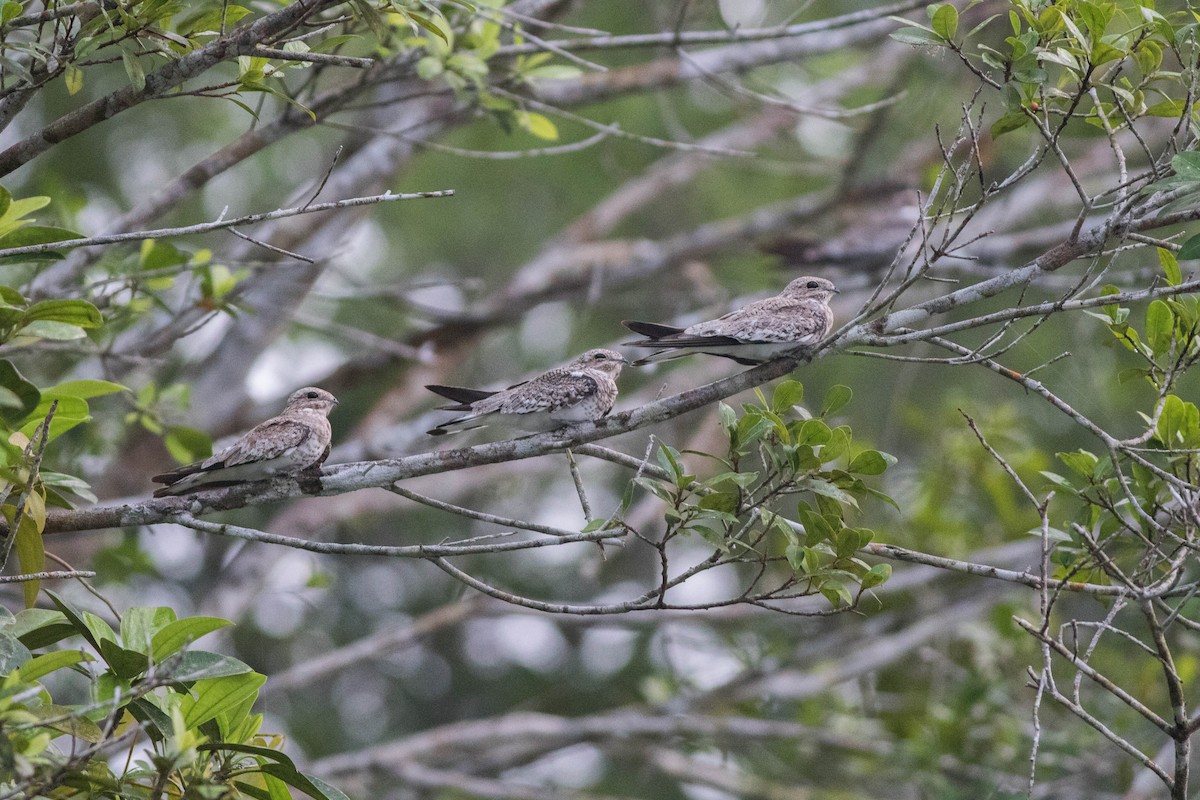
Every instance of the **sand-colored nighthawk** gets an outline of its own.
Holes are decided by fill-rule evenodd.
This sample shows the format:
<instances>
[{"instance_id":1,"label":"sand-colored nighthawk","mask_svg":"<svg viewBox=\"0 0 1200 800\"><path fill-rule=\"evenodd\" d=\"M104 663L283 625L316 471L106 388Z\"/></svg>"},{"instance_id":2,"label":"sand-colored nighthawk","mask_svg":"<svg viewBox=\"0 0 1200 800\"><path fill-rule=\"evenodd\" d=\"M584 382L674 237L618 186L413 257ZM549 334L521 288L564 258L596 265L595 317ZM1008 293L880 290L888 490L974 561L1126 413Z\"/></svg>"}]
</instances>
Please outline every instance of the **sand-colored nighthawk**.
<instances>
[{"instance_id":1,"label":"sand-colored nighthawk","mask_svg":"<svg viewBox=\"0 0 1200 800\"><path fill-rule=\"evenodd\" d=\"M211 488L261 480L276 476L298 472L320 465L330 453L332 433L327 416L339 402L331 393L315 387L308 387L297 390L290 396L282 413L257 425L234 443L208 458L156 476L152 480L167 485L157 490L154 496L180 495L206 488Z\"/></svg>"},{"instance_id":2,"label":"sand-colored nighthawk","mask_svg":"<svg viewBox=\"0 0 1200 800\"><path fill-rule=\"evenodd\" d=\"M624 321L622 325L648 338L624 343L629 346L655 348L655 352L633 363L639 364L676 358L695 353L704 353L729 358L741 364L755 365L801 347L811 347L828 335L833 326L833 314L828 302L838 291L830 281L816 277L801 277L790 282L778 295L753 302L718 319L697 323L684 328L648 322Z\"/></svg>"},{"instance_id":3,"label":"sand-colored nighthawk","mask_svg":"<svg viewBox=\"0 0 1200 800\"><path fill-rule=\"evenodd\" d=\"M539 432L551 430L574 422L599 420L610 412L617 396L616 378L627 361L621 354L605 349L592 349L561 367L555 368L527 381L499 391L488 391L430 384L427 389L456 402L440 409L467 412L428 431L432 436L480 427L495 422L526 431Z\"/></svg>"}]
</instances>

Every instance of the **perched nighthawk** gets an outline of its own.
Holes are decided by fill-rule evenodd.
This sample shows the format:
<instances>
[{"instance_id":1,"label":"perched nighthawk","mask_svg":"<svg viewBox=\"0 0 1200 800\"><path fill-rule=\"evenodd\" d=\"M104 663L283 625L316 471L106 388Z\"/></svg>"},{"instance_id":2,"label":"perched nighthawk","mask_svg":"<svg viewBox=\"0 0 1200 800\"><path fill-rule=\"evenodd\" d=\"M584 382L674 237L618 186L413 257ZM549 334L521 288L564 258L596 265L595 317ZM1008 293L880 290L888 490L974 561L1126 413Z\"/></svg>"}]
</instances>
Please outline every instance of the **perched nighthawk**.
<instances>
[{"instance_id":1,"label":"perched nighthawk","mask_svg":"<svg viewBox=\"0 0 1200 800\"><path fill-rule=\"evenodd\" d=\"M811 347L828 335L833 326L833 315L828 301L838 291L830 281L815 277L801 277L792 281L778 295L754 302L714 320L697 323L684 328L648 322L624 321L623 326L648 338L625 343L629 346L655 348L655 352L633 363L640 364L676 358L698 352L729 358L741 364L757 365L799 347Z\"/></svg>"},{"instance_id":2,"label":"perched nighthawk","mask_svg":"<svg viewBox=\"0 0 1200 800\"><path fill-rule=\"evenodd\" d=\"M316 387L305 387L293 393L281 414L257 425L234 443L208 458L153 477L154 482L168 484L155 492L154 496L180 495L202 489L262 480L279 475L299 472L320 465L330 453L332 433L327 417L339 401L330 393Z\"/></svg>"},{"instance_id":3,"label":"perched nighthawk","mask_svg":"<svg viewBox=\"0 0 1200 800\"><path fill-rule=\"evenodd\" d=\"M540 432L551 430L574 422L599 420L610 412L617 395L616 378L627 361L619 353L604 349L592 349L561 367L552 369L530 380L499 391L489 391L428 384L427 389L456 402L440 409L469 412L437 426L428 434L438 435L480 427L493 422L500 422L525 431Z\"/></svg>"}]
</instances>

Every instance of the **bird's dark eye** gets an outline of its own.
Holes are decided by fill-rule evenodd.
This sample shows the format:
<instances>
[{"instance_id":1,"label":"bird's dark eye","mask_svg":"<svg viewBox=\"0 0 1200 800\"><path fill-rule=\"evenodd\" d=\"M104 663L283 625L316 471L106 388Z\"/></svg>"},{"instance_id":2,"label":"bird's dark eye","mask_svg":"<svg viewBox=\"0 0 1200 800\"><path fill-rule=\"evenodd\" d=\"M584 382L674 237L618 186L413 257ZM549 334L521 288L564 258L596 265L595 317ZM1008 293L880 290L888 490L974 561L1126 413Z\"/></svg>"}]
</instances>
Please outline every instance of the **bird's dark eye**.
<instances>
[{"instance_id":1,"label":"bird's dark eye","mask_svg":"<svg viewBox=\"0 0 1200 800\"><path fill-rule=\"evenodd\" d=\"M318 399L318 393L314 391L311 391L305 394L306 398L311 399Z\"/></svg>"},{"instance_id":2,"label":"bird's dark eye","mask_svg":"<svg viewBox=\"0 0 1200 800\"><path fill-rule=\"evenodd\" d=\"M598 353L593 356L593 360L603 360L607 358L606 354L602 353Z\"/></svg>"},{"instance_id":3,"label":"bird's dark eye","mask_svg":"<svg viewBox=\"0 0 1200 800\"><path fill-rule=\"evenodd\" d=\"M806 284L806 288L813 289L819 288L819 285L817 281L810 281Z\"/></svg>"}]
</instances>

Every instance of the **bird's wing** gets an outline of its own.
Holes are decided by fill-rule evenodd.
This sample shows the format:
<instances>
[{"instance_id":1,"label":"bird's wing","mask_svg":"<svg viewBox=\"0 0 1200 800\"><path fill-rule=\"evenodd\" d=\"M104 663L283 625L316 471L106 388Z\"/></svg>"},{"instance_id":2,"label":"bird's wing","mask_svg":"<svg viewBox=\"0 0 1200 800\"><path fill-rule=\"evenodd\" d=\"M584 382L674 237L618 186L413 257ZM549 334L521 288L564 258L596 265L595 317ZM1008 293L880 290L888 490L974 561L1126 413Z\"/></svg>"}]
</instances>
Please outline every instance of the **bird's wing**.
<instances>
[{"instance_id":1,"label":"bird's wing","mask_svg":"<svg viewBox=\"0 0 1200 800\"><path fill-rule=\"evenodd\" d=\"M575 371L564 369L555 369L514 388L501 393L496 397L501 401L495 411L511 414L526 414L540 412L552 412L575 405L587 397L596 394L600 388L597 380L585 371Z\"/></svg>"},{"instance_id":2,"label":"bird's wing","mask_svg":"<svg viewBox=\"0 0 1200 800\"><path fill-rule=\"evenodd\" d=\"M301 421L284 417L277 417L258 425L220 454L220 461L212 465L210 470L268 460L280 457L297 447L314 435L313 427Z\"/></svg>"},{"instance_id":3,"label":"bird's wing","mask_svg":"<svg viewBox=\"0 0 1200 800\"><path fill-rule=\"evenodd\" d=\"M821 337L827 331L831 318L827 307L818 302L797 301L778 297L771 297L747 305L715 320L695 324L686 328L686 333L706 337L721 336L733 338L734 343L753 342L801 342Z\"/></svg>"}]
</instances>

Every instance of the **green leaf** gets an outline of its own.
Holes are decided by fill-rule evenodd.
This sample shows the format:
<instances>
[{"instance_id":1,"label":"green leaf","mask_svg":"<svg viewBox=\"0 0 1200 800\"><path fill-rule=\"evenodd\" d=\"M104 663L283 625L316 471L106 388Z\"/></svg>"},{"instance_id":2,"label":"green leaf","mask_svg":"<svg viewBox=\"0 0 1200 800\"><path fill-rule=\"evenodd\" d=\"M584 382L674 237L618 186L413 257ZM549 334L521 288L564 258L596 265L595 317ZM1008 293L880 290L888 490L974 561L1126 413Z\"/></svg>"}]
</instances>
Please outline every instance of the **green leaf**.
<instances>
[{"instance_id":1,"label":"green leaf","mask_svg":"<svg viewBox=\"0 0 1200 800\"><path fill-rule=\"evenodd\" d=\"M45 389L44 394L59 398L66 397L74 397L86 399L113 394L130 390L125 386L109 381L93 379L82 379L60 383Z\"/></svg>"},{"instance_id":2,"label":"green leaf","mask_svg":"<svg viewBox=\"0 0 1200 800\"><path fill-rule=\"evenodd\" d=\"M70 429L91 419L87 401L77 397L49 398L44 396L19 430L31 439L36 429L41 425L49 411L51 403L58 402L55 414L50 424L49 439L52 441Z\"/></svg>"},{"instance_id":3,"label":"green leaf","mask_svg":"<svg viewBox=\"0 0 1200 800\"><path fill-rule=\"evenodd\" d=\"M169 675L171 679L183 683L189 683L199 680L244 674L252 671L249 666L237 659L220 654L203 651L189 650L177 656L173 656L168 659Z\"/></svg>"},{"instance_id":4,"label":"green leaf","mask_svg":"<svg viewBox=\"0 0 1200 800\"><path fill-rule=\"evenodd\" d=\"M67 64L64 73L64 82L69 95L73 96L83 89L84 82L84 75L83 71L73 64Z\"/></svg>"},{"instance_id":5,"label":"green leaf","mask_svg":"<svg viewBox=\"0 0 1200 800\"><path fill-rule=\"evenodd\" d=\"M66 620L70 623L77 633L81 634L96 650L100 649L99 641L96 637L91 626L87 622L84 616L85 612L81 613L56 593L50 590L46 590L46 594L59 609Z\"/></svg>"},{"instance_id":6,"label":"green leaf","mask_svg":"<svg viewBox=\"0 0 1200 800\"><path fill-rule=\"evenodd\" d=\"M266 676L253 672L244 674L199 680L193 686L191 696L185 698L182 705L184 716L184 724L187 729L192 730L245 700L249 696L257 694L259 688L266 680Z\"/></svg>"},{"instance_id":7,"label":"green leaf","mask_svg":"<svg viewBox=\"0 0 1200 800\"><path fill-rule=\"evenodd\" d=\"M41 531L30 515L26 512L18 525L13 544L13 548L17 555L21 573L37 573L45 570L45 550ZM41 581L31 580L21 583L26 608L32 608L36 602ZM31 492L29 496L30 500L37 495Z\"/></svg>"},{"instance_id":8,"label":"green leaf","mask_svg":"<svg viewBox=\"0 0 1200 800\"><path fill-rule=\"evenodd\" d=\"M448 45L450 42L450 31L443 28L444 19L436 19L429 17L406 10L405 15L418 25L432 33L438 37Z\"/></svg>"},{"instance_id":9,"label":"green leaf","mask_svg":"<svg viewBox=\"0 0 1200 800\"><path fill-rule=\"evenodd\" d=\"M61 612L47 609L28 608L18 613L13 624L5 628L6 632L18 637L25 646L31 649L39 649L71 636L76 632L74 627L69 623Z\"/></svg>"},{"instance_id":10,"label":"green leaf","mask_svg":"<svg viewBox=\"0 0 1200 800\"><path fill-rule=\"evenodd\" d=\"M113 640L108 638L100 638L100 654L116 676L122 680L132 680L150 667L150 660L144 653L124 648Z\"/></svg>"},{"instance_id":11,"label":"green leaf","mask_svg":"<svg viewBox=\"0 0 1200 800\"><path fill-rule=\"evenodd\" d=\"M1056 453L1056 457L1071 470L1082 477L1090 480L1094 473L1099 460L1094 454L1084 450L1079 450L1075 452L1062 452ZM1058 476L1050 477L1053 473L1043 473L1053 482L1057 482Z\"/></svg>"},{"instance_id":12,"label":"green leaf","mask_svg":"<svg viewBox=\"0 0 1200 800\"><path fill-rule=\"evenodd\" d=\"M86 337L86 332L76 325L46 320L38 320L22 326L18 333L19 336L28 337L52 341L71 341Z\"/></svg>"},{"instance_id":13,"label":"green leaf","mask_svg":"<svg viewBox=\"0 0 1200 800\"><path fill-rule=\"evenodd\" d=\"M518 124L534 136L547 141L556 141L559 137L558 129L554 122L543 114L532 112L520 112L517 116Z\"/></svg>"},{"instance_id":14,"label":"green leaf","mask_svg":"<svg viewBox=\"0 0 1200 800\"><path fill-rule=\"evenodd\" d=\"M897 459L889 454L873 450L862 451L852 459L848 467L848 472L867 475L877 475L883 473L887 468L896 463Z\"/></svg>"},{"instance_id":15,"label":"green leaf","mask_svg":"<svg viewBox=\"0 0 1200 800\"><path fill-rule=\"evenodd\" d=\"M1177 176L1190 182L1200 182L1200 152L1190 151L1178 153L1171 159L1171 166Z\"/></svg>"},{"instance_id":16,"label":"green leaf","mask_svg":"<svg viewBox=\"0 0 1200 800\"><path fill-rule=\"evenodd\" d=\"M229 620L211 617L189 617L170 623L154 634L151 644L151 658L156 663L177 652L190 643L209 633L232 624Z\"/></svg>"},{"instance_id":17,"label":"green leaf","mask_svg":"<svg viewBox=\"0 0 1200 800\"><path fill-rule=\"evenodd\" d=\"M718 415L721 426L731 438L731 445L736 445L735 438L738 424L735 411L728 405L723 402L718 402Z\"/></svg>"},{"instance_id":18,"label":"green leaf","mask_svg":"<svg viewBox=\"0 0 1200 800\"><path fill-rule=\"evenodd\" d=\"M699 507L706 510L714 510L729 513L733 513L737 510L738 504L738 497L736 493L730 492L716 492L703 496L699 503Z\"/></svg>"},{"instance_id":19,"label":"green leaf","mask_svg":"<svg viewBox=\"0 0 1200 800\"><path fill-rule=\"evenodd\" d=\"M890 38L899 42L915 46L946 46L945 39L933 31L918 27L906 27L889 33Z\"/></svg>"},{"instance_id":20,"label":"green leaf","mask_svg":"<svg viewBox=\"0 0 1200 800\"><path fill-rule=\"evenodd\" d=\"M875 565L861 578L860 583L862 589L866 590L882 584L890 578L892 569L889 564L883 563Z\"/></svg>"},{"instance_id":21,"label":"green leaf","mask_svg":"<svg viewBox=\"0 0 1200 800\"><path fill-rule=\"evenodd\" d=\"M22 315L25 321L45 320L64 323L84 328L95 328L100 326L103 320L99 310L89 302L82 300L46 300L34 304Z\"/></svg>"},{"instance_id":22,"label":"green leaf","mask_svg":"<svg viewBox=\"0 0 1200 800\"><path fill-rule=\"evenodd\" d=\"M775 387L772 395L771 408L774 413L780 415L803 402L804 388L800 382L793 380L786 380Z\"/></svg>"},{"instance_id":23,"label":"green leaf","mask_svg":"<svg viewBox=\"0 0 1200 800\"><path fill-rule=\"evenodd\" d=\"M997 121L993 123L990 129L990 134L994 139L1006 133L1017 130L1030 123L1030 119L1026 113L1018 110L1019 111L1010 111L1001 116Z\"/></svg>"},{"instance_id":24,"label":"green leaf","mask_svg":"<svg viewBox=\"0 0 1200 800\"><path fill-rule=\"evenodd\" d=\"M852 398L853 394L852 390L847 386L839 384L830 388L826 394L821 409L820 416L825 417L834 414L848 404Z\"/></svg>"},{"instance_id":25,"label":"green leaf","mask_svg":"<svg viewBox=\"0 0 1200 800\"><path fill-rule=\"evenodd\" d=\"M1146 316L1146 342L1151 348L1155 355L1164 355L1168 353L1172 344L1175 325L1174 315L1166 303L1161 300L1154 300L1149 305Z\"/></svg>"},{"instance_id":26,"label":"green leaf","mask_svg":"<svg viewBox=\"0 0 1200 800\"><path fill-rule=\"evenodd\" d=\"M13 0L7 0L0 9L0 23L7 23L21 14L22 10L22 4Z\"/></svg>"},{"instance_id":27,"label":"green leaf","mask_svg":"<svg viewBox=\"0 0 1200 800\"><path fill-rule=\"evenodd\" d=\"M122 617L120 625L120 637L124 647L143 653L149 653L153 634L176 620L176 615L173 609L166 607L135 607L127 610Z\"/></svg>"},{"instance_id":28,"label":"green leaf","mask_svg":"<svg viewBox=\"0 0 1200 800\"><path fill-rule=\"evenodd\" d=\"M1180 99L1167 99L1153 104L1146 108L1144 115L1165 118L1178 119L1182 116L1187 106L1184 100Z\"/></svg>"},{"instance_id":29,"label":"green leaf","mask_svg":"<svg viewBox=\"0 0 1200 800\"><path fill-rule=\"evenodd\" d=\"M837 460L848 452L851 439L851 432L848 426L842 425L832 431L830 441L822 446L819 457L823 464Z\"/></svg>"},{"instance_id":30,"label":"green leaf","mask_svg":"<svg viewBox=\"0 0 1200 800\"><path fill-rule=\"evenodd\" d=\"M0 631L0 675L6 675L28 663L33 657L29 649L10 633Z\"/></svg>"},{"instance_id":31,"label":"green leaf","mask_svg":"<svg viewBox=\"0 0 1200 800\"><path fill-rule=\"evenodd\" d=\"M61 650L40 655L25 663L19 670L20 679L29 682L37 681L44 676L58 670L78 663L95 660L91 655L79 650Z\"/></svg>"},{"instance_id":32,"label":"green leaf","mask_svg":"<svg viewBox=\"0 0 1200 800\"><path fill-rule=\"evenodd\" d=\"M126 72L132 86L136 92L141 93L145 88L145 71L137 56L128 50L122 49L121 54Z\"/></svg>"},{"instance_id":33,"label":"green leaf","mask_svg":"<svg viewBox=\"0 0 1200 800\"><path fill-rule=\"evenodd\" d=\"M832 499L843 505L858 507L857 500L851 495L828 481L818 478L807 478L797 484L800 489L811 491L815 494Z\"/></svg>"},{"instance_id":34,"label":"green leaf","mask_svg":"<svg viewBox=\"0 0 1200 800\"><path fill-rule=\"evenodd\" d=\"M1182 281L1182 276L1178 260L1175 254L1164 248L1156 248L1160 264L1163 269L1167 284L1171 286L1178 286ZM1197 255L1200 255L1200 242L1196 243ZM1200 235L1189 239L1189 243L1194 240L1200 239Z\"/></svg>"},{"instance_id":35,"label":"green leaf","mask_svg":"<svg viewBox=\"0 0 1200 800\"><path fill-rule=\"evenodd\" d=\"M1191 237L1185 241L1176 257L1180 261L1200 258L1200 234ZM1175 269L1179 270L1177 264ZM1177 283L1173 283L1170 285L1177 285Z\"/></svg>"},{"instance_id":36,"label":"green leaf","mask_svg":"<svg viewBox=\"0 0 1200 800\"><path fill-rule=\"evenodd\" d=\"M197 429L184 426L174 426L167 429L164 439L164 443L173 458L181 463L186 464L205 459L212 454L212 439L208 434Z\"/></svg>"},{"instance_id":37,"label":"green leaf","mask_svg":"<svg viewBox=\"0 0 1200 800\"><path fill-rule=\"evenodd\" d=\"M958 13L955 7L949 3L944 3L933 12L931 20L931 26L935 33L948 41L953 40L958 28Z\"/></svg>"},{"instance_id":38,"label":"green leaf","mask_svg":"<svg viewBox=\"0 0 1200 800\"><path fill-rule=\"evenodd\" d=\"M19 400L19 406L0 404L0 421L6 426L11 428L27 418L38 406L42 395L35 385L24 378L10 360L0 360L0 387L9 391Z\"/></svg>"},{"instance_id":39,"label":"green leaf","mask_svg":"<svg viewBox=\"0 0 1200 800\"><path fill-rule=\"evenodd\" d=\"M84 238L82 234L68 229L47 226L29 225L23 226L0 237L0 252L4 249L41 245ZM48 250L36 253L6 255L0 253L0 263L21 263L33 261L53 261L63 258L63 252L56 250Z\"/></svg>"}]
</instances>

